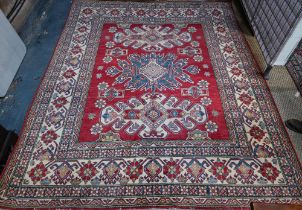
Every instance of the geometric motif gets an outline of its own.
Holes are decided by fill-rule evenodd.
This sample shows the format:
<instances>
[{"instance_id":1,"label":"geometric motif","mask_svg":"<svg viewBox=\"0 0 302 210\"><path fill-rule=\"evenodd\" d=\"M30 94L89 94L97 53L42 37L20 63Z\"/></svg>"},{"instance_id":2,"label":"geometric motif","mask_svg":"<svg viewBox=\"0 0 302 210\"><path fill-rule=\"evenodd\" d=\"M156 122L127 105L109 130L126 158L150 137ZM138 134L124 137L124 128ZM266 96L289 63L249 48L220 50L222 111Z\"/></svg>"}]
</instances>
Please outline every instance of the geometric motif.
<instances>
[{"instance_id":1,"label":"geometric motif","mask_svg":"<svg viewBox=\"0 0 302 210\"><path fill-rule=\"evenodd\" d=\"M154 94L144 94L140 100L132 98L127 102L129 103L119 102L114 105L121 111L118 111L111 106L104 107L100 117L100 122L105 126L110 125L114 131L118 131L124 130L127 134L132 135L138 133L141 138L167 138L169 135L168 131L174 134L178 134L179 132L183 132L183 127L187 130L193 130L196 126L196 124L204 123L207 119L207 112L204 106L197 103L192 106L190 101L186 100L180 101L175 97L171 97L167 99L165 95L156 93Z\"/></svg>"},{"instance_id":2,"label":"geometric motif","mask_svg":"<svg viewBox=\"0 0 302 210\"><path fill-rule=\"evenodd\" d=\"M178 81L191 83L193 82L189 74L197 75L200 71L198 67L194 65L187 66L188 62L188 59L176 59L176 55L172 54L160 54L150 53L140 55L136 54L132 54L127 57L130 62L123 60L118 60L118 64L121 69L114 66L110 67L107 71L107 75L113 77L117 76L115 80L114 84L120 84L125 83L125 88L133 91L141 89L147 90L151 89L154 93L157 89L162 90L168 89L172 90L176 89L182 84Z\"/></svg>"},{"instance_id":3,"label":"geometric motif","mask_svg":"<svg viewBox=\"0 0 302 210\"><path fill-rule=\"evenodd\" d=\"M202 50L200 48L196 48L189 46L188 46L184 48L179 48L178 51L179 54L191 56L198 55L202 54Z\"/></svg>"},{"instance_id":4,"label":"geometric motif","mask_svg":"<svg viewBox=\"0 0 302 210\"><path fill-rule=\"evenodd\" d=\"M118 47L117 48L111 49L107 49L106 51L106 55L110 56L119 57L125 55L129 54L128 53L128 50L126 49L122 49Z\"/></svg>"},{"instance_id":5,"label":"geometric motif","mask_svg":"<svg viewBox=\"0 0 302 210\"><path fill-rule=\"evenodd\" d=\"M142 26L137 26L131 29L127 28L122 32L118 32L114 34L114 42L118 44L122 43L124 47L131 47L135 49L141 48L145 51L152 52L156 52L161 51L165 48L169 49L178 46L182 46L183 43L191 41L191 37L190 33L186 32L181 32L181 30L177 28L173 29L167 26L155 25L140 25Z\"/></svg>"},{"instance_id":6,"label":"geometric motif","mask_svg":"<svg viewBox=\"0 0 302 210\"><path fill-rule=\"evenodd\" d=\"M192 86L188 88L182 88L181 91L181 95L184 96L192 96L194 98L199 98L201 96L208 96L209 92L208 94L208 88L206 87Z\"/></svg>"},{"instance_id":7,"label":"geometric motif","mask_svg":"<svg viewBox=\"0 0 302 210\"><path fill-rule=\"evenodd\" d=\"M206 66L208 71L212 71L205 59L207 55L206 49L202 48L204 39L200 39L201 26L184 24L147 25L141 24L104 24L99 50L96 60L97 71L91 82L84 118L89 119L83 121L79 141L104 142L115 142L149 140L155 139L159 140L194 140L201 141L213 139L228 139L228 133L224 120L213 119L219 115L223 117L222 109L220 100L211 98L212 94L218 95L216 81L207 76L210 72L205 73L201 71ZM127 36L127 40L135 37L135 41L125 41L120 43L116 40L129 33L138 33ZM164 47L160 52L156 50L148 51L143 48L151 45L156 48L166 46L169 50ZM144 41L149 42L136 49L132 47L138 42ZM203 133L200 137L196 138L195 128ZM197 114L193 110L199 110L199 114L204 115L201 121ZM184 110L180 110L181 103L186 103L188 107L184 106ZM179 102L173 105L172 99ZM135 108L134 102L141 105ZM188 36L188 39L181 39Z\"/></svg>"},{"instance_id":8,"label":"geometric motif","mask_svg":"<svg viewBox=\"0 0 302 210\"><path fill-rule=\"evenodd\" d=\"M213 83L211 91L213 95L215 91L215 81L210 82L209 78L201 78L201 66L209 66L204 63L203 58L206 54L206 50L202 51L201 46L201 40L194 35L201 27L184 24L149 25L137 24L105 24L104 29L105 40L100 43L101 52L96 59L105 59L111 64L104 67L104 63L100 63L103 67L97 71L104 71L107 77L97 76L101 73L96 74L97 80L98 95L94 96L90 99L95 100L94 106L87 106L88 120L82 126L80 138L89 141L87 137L101 143L106 139L116 142L132 140L156 139L161 140L193 140L191 134L196 129L203 133L201 138L195 138L199 140L220 139L227 139L227 133L224 122L217 124L215 119L208 119L208 113L204 106L211 110L215 107L221 107L220 101L211 99L209 88ZM159 52L155 50L150 51L142 49L146 44L134 50L132 42L117 42L118 38L130 31L140 33L127 38L135 37L140 43L144 39L148 40L149 45L161 47L163 42L180 43L169 47L169 51L164 49ZM186 111L178 108L181 104L167 104L159 98L168 101L174 99L180 103L186 103L190 106ZM199 109L204 119L200 121L192 112ZM178 37L191 37L185 42L179 42ZM141 105L136 107L131 103L136 102ZM106 47L105 55L102 47ZM209 112L213 117L215 112ZM193 116L188 118L188 112ZM91 92L93 87L94 81L92 81ZM148 96L151 100L144 99ZM155 33L156 29L161 32Z\"/></svg>"},{"instance_id":9,"label":"geometric motif","mask_svg":"<svg viewBox=\"0 0 302 210\"><path fill-rule=\"evenodd\" d=\"M110 87L112 88L101 89L99 91L99 97L101 98L105 98L109 100L110 101L111 101L115 98L124 98L124 92L126 91L122 90L118 90L114 88Z\"/></svg>"}]
</instances>

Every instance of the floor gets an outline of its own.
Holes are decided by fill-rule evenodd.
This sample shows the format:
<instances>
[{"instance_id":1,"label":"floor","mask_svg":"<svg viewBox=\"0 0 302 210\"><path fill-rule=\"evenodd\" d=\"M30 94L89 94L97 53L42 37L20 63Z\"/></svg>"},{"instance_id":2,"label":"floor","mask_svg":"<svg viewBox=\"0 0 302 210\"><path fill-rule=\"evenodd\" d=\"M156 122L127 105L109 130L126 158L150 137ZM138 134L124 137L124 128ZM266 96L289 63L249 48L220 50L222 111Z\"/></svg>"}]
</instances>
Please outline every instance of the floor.
<instances>
[{"instance_id":1,"label":"floor","mask_svg":"<svg viewBox=\"0 0 302 210\"><path fill-rule=\"evenodd\" d=\"M43 76L51 57L57 41L62 30L70 8L72 1L68 0L61 1L47 0L41 0L36 6L34 12L32 12L22 29L19 35L24 42L27 48L27 53L16 75L14 80L9 89L6 97L0 99L0 124L4 126L6 129L13 130L19 133L22 127L26 114L28 108Z\"/></svg>"},{"instance_id":2,"label":"floor","mask_svg":"<svg viewBox=\"0 0 302 210\"><path fill-rule=\"evenodd\" d=\"M27 110L31 103L32 99L50 59L58 38L63 28L72 0L59 1L51 0L41 0L36 6L35 10L29 17L20 34L27 47L27 53L13 82L5 98L0 99L0 123L9 130L13 130L17 133L19 133L26 115ZM291 118L302 119L302 97L294 97L297 90L292 80L285 67L274 67L271 73L271 78L268 82L268 84L279 110L283 120ZM240 11L236 10L234 12L238 15L239 23L243 28L246 38L261 69L265 66L258 44L246 26L247 25L240 15ZM289 134L297 151L300 160L302 160L302 135L289 131Z\"/></svg>"},{"instance_id":3,"label":"floor","mask_svg":"<svg viewBox=\"0 0 302 210\"><path fill-rule=\"evenodd\" d=\"M295 50L291 56L290 60L287 64L286 66L288 69L290 74L293 78L298 90L302 93L302 40L301 40L298 46Z\"/></svg>"}]
</instances>

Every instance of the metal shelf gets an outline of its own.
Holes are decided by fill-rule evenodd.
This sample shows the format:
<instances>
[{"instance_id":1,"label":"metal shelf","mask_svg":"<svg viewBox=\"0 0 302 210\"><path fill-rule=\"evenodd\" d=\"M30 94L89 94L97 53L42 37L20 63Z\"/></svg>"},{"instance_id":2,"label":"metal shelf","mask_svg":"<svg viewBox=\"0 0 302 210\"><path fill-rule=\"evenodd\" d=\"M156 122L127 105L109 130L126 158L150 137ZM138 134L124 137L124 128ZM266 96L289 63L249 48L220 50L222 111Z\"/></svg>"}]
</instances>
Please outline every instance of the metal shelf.
<instances>
[{"instance_id":1,"label":"metal shelf","mask_svg":"<svg viewBox=\"0 0 302 210\"><path fill-rule=\"evenodd\" d=\"M278 54L286 40L292 32L292 30L296 25L298 21L302 16L302 0L242 0L243 5L253 28L256 37L259 43L267 64L271 64L273 60Z\"/></svg>"}]
</instances>

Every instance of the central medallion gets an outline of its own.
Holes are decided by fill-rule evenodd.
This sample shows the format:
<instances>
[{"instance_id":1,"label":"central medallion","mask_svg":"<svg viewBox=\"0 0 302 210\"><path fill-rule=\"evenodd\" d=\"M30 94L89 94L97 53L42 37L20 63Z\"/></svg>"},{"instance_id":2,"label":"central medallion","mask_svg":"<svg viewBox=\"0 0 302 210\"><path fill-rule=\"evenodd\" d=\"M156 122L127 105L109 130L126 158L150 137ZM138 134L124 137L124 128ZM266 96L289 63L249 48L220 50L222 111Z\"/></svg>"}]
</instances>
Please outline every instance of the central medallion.
<instances>
[{"instance_id":1,"label":"central medallion","mask_svg":"<svg viewBox=\"0 0 302 210\"><path fill-rule=\"evenodd\" d=\"M181 83L193 83L193 80L191 79L191 75L195 75L199 73L200 69L194 65L187 66L188 62L188 59L177 59L175 54L163 54L149 53L147 54L140 55L136 54L132 54L127 57L129 61L125 60L118 60L118 64L120 69L114 66L107 69L107 75L112 77L116 76L114 84L125 84L126 89L133 91L141 89L147 90L151 89L153 93L158 89L162 91L167 89L172 90L178 89L181 85Z\"/></svg>"},{"instance_id":2,"label":"central medallion","mask_svg":"<svg viewBox=\"0 0 302 210\"><path fill-rule=\"evenodd\" d=\"M164 74L169 71L165 68L157 64L155 59L152 59L147 65L143 67L139 70L141 74L142 74L152 83L153 83L158 79L164 75Z\"/></svg>"}]
</instances>

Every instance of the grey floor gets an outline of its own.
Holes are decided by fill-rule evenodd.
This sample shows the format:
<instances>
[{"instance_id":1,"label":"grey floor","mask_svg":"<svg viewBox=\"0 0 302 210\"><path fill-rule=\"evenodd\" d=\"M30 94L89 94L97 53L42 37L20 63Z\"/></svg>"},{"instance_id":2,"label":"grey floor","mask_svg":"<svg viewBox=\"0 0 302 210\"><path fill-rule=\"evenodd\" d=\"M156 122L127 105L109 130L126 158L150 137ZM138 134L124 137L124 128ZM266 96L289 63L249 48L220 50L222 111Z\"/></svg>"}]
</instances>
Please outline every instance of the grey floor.
<instances>
[{"instance_id":1,"label":"grey floor","mask_svg":"<svg viewBox=\"0 0 302 210\"><path fill-rule=\"evenodd\" d=\"M72 1L68 0L56 1L58 0L39 0L34 9L28 18L25 24L22 28L19 34L21 38L24 42L27 48L27 52L19 69L5 97L0 99L0 124L7 129L16 131L16 133L19 133L23 124L27 110L31 102L46 69L51 57L57 41L64 26L65 21L68 15L69 10Z\"/></svg>"},{"instance_id":2,"label":"grey floor","mask_svg":"<svg viewBox=\"0 0 302 210\"><path fill-rule=\"evenodd\" d=\"M27 47L27 54L5 98L0 99L0 124L9 129L14 130L19 134L28 108L44 72L50 59L57 40L63 28L71 4L70 0L57 1L51 0L41 0L31 14L20 33L21 38L23 39ZM283 120L294 118L302 119L302 97L294 97L297 90L292 80L285 67L274 67L271 73L271 79L267 82ZM258 45L255 39L251 34L246 32L246 38L259 65L263 70L265 65ZM302 135L288 131L301 161L302 159ZM235 12L239 17L239 22L243 27L243 32L247 23L241 20L240 13L235 8Z\"/></svg>"},{"instance_id":3,"label":"grey floor","mask_svg":"<svg viewBox=\"0 0 302 210\"><path fill-rule=\"evenodd\" d=\"M269 87L273 96L282 118L282 119L286 120L287 119L294 118L302 120L302 100L301 96L297 97L295 95L297 91L296 87L291 77L287 71L284 67L275 67L272 71L270 80L268 81ZM288 130L289 135L292 140L300 160L302 160L302 135Z\"/></svg>"},{"instance_id":4,"label":"grey floor","mask_svg":"<svg viewBox=\"0 0 302 210\"><path fill-rule=\"evenodd\" d=\"M302 100L301 96L297 96L298 91L295 84L287 70L285 66L275 66L271 71L270 78L267 83L272 94L276 105L283 121L293 118L302 120ZM249 34L245 34L247 40L250 46L255 59L259 65L261 69L265 69L265 64L263 56L262 56L260 48L255 38ZM291 131L291 130L287 129L288 132L301 163L302 160L302 135Z\"/></svg>"}]
</instances>

